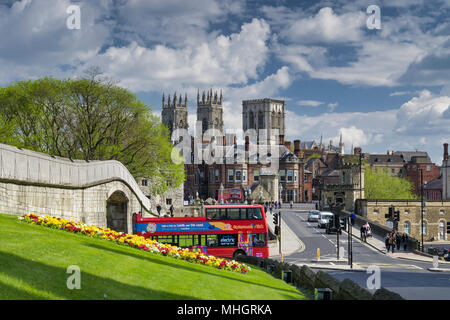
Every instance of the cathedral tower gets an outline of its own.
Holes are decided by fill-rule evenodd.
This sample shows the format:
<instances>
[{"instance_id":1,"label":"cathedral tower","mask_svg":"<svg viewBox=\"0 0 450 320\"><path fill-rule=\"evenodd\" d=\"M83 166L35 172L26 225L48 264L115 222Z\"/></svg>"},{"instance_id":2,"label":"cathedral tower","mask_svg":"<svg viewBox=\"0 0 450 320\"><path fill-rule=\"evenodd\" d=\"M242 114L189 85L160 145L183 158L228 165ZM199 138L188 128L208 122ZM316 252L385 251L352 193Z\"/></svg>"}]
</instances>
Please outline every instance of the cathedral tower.
<instances>
[{"instance_id":1,"label":"cathedral tower","mask_svg":"<svg viewBox=\"0 0 450 320\"><path fill-rule=\"evenodd\" d=\"M266 99L246 100L242 101L243 109L243 131L245 132L249 129L255 129L258 136L258 144L267 145L283 145L285 136L285 101L265 98ZM267 137L260 137L259 129L267 129ZM277 137L275 129L279 131Z\"/></svg>"},{"instance_id":2,"label":"cathedral tower","mask_svg":"<svg viewBox=\"0 0 450 320\"><path fill-rule=\"evenodd\" d=\"M202 134L209 129L216 129L220 131L222 136L224 132L223 113L222 102L223 102L222 91L220 91L220 96L218 96L217 90L214 94L211 88L206 94L203 90L202 96L200 98L200 92L197 93L197 121L200 121L202 125Z\"/></svg>"},{"instance_id":3,"label":"cathedral tower","mask_svg":"<svg viewBox=\"0 0 450 320\"><path fill-rule=\"evenodd\" d=\"M171 138L174 130L179 129L188 129L188 124L187 101L187 94L185 94L184 103L181 94L178 99L176 92L175 91L172 101L169 93L167 104L166 105L164 92L162 99L162 121L169 129Z\"/></svg>"}]
</instances>

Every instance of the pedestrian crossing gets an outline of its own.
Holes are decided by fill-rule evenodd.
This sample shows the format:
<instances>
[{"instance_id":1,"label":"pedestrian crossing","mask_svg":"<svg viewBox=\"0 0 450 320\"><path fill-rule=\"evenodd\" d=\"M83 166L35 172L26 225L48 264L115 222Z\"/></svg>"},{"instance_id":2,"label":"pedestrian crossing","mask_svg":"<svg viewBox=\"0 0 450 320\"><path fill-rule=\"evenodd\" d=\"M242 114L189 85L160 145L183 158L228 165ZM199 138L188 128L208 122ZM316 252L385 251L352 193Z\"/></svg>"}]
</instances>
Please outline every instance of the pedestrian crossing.
<instances>
[{"instance_id":1,"label":"pedestrian crossing","mask_svg":"<svg viewBox=\"0 0 450 320\"><path fill-rule=\"evenodd\" d=\"M424 269L420 267L415 265L409 264L397 264L381 263L375 262L369 263L357 262L352 263L357 266L362 268L366 268L370 266L377 266L381 268L382 269L399 269L418 270L422 270Z\"/></svg>"}]
</instances>

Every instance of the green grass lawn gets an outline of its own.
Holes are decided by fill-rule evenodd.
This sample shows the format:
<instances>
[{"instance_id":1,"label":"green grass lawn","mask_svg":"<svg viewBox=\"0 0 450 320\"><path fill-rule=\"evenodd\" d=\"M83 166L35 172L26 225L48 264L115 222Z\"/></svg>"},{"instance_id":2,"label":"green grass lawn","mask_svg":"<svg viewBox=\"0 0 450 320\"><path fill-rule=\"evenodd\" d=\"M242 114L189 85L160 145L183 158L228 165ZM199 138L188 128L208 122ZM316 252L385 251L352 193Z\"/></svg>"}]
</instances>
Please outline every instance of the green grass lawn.
<instances>
[{"instance_id":1,"label":"green grass lawn","mask_svg":"<svg viewBox=\"0 0 450 320\"><path fill-rule=\"evenodd\" d=\"M303 295L294 287L254 267L246 274L227 271L158 255L119 245L112 242L30 224L18 220L17 216L0 214L0 299L161 299L237 299L306 299ZM73 264L81 269L81 289L68 289L66 283L71 274L67 273L67 268Z\"/></svg>"}]
</instances>

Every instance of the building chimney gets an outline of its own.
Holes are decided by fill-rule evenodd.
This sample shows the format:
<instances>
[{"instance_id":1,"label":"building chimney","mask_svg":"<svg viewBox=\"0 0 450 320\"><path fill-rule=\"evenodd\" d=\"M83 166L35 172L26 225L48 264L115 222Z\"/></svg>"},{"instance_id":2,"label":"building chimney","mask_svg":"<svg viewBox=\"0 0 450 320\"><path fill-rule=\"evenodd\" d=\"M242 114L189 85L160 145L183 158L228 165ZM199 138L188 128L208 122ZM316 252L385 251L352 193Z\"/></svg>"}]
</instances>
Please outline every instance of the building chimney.
<instances>
[{"instance_id":1,"label":"building chimney","mask_svg":"<svg viewBox=\"0 0 450 320\"><path fill-rule=\"evenodd\" d=\"M291 141L285 141L284 145L287 149L291 150Z\"/></svg>"},{"instance_id":2,"label":"building chimney","mask_svg":"<svg viewBox=\"0 0 450 320\"><path fill-rule=\"evenodd\" d=\"M448 143L445 143L443 144L444 148L444 159L442 160L448 160Z\"/></svg>"},{"instance_id":3,"label":"building chimney","mask_svg":"<svg viewBox=\"0 0 450 320\"><path fill-rule=\"evenodd\" d=\"M248 151L249 149L249 136L246 136L245 139L245 151Z\"/></svg>"},{"instance_id":4,"label":"building chimney","mask_svg":"<svg viewBox=\"0 0 450 320\"><path fill-rule=\"evenodd\" d=\"M294 153L299 159L300 157L300 149L301 141L299 140L294 140Z\"/></svg>"}]
</instances>

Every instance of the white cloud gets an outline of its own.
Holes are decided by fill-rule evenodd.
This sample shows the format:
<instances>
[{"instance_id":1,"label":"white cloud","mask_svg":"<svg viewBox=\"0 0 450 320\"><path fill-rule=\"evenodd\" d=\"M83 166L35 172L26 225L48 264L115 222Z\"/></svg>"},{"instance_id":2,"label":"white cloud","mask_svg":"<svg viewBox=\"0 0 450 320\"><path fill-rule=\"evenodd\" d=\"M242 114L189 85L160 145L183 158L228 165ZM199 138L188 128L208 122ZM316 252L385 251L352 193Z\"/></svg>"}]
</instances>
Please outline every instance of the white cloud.
<instances>
[{"instance_id":1,"label":"white cloud","mask_svg":"<svg viewBox=\"0 0 450 320\"><path fill-rule=\"evenodd\" d=\"M296 105L301 106L303 106L316 107L324 104L325 103L321 101L311 100L301 100L296 102Z\"/></svg>"},{"instance_id":2,"label":"white cloud","mask_svg":"<svg viewBox=\"0 0 450 320\"><path fill-rule=\"evenodd\" d=\"M311 43L322 42L333 43L353 41L357 41L361 39L362 35L362 27L365 26L365 15L362 11L350 12L339 15L335 14L332 8L328 7L323 7L315 16L299 19L290 25L289 28L282 32L280 34L295 43Z\"/></svg>"},{"instance_id":3,"label":"white cloud","mask_svg":"<svg viewBox=\"0 0 450 320\"><path fill-rule=\"evenodd\" d=\"M188 46L178 49L170 48L163 45L158 45L152 48L147 48L139 45L135 42L120 48L112 47L88 62L91 64L99 65L108 75L120 80L122 85L134 91L154 91L166 88L194 86L224 86L232 84L245 84L251 79L257 79L260 70L266 63L268 52L266 41L270 33L269 25L263 20L254 19L249 23L242 25L240 33L235 33L228 36L220 35L210 42L205 42L193 47Z\"/></svg>"}]
</instances>

